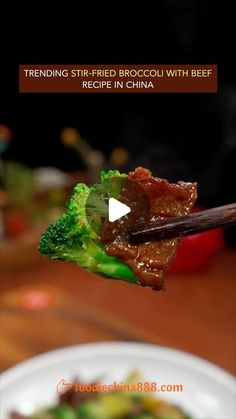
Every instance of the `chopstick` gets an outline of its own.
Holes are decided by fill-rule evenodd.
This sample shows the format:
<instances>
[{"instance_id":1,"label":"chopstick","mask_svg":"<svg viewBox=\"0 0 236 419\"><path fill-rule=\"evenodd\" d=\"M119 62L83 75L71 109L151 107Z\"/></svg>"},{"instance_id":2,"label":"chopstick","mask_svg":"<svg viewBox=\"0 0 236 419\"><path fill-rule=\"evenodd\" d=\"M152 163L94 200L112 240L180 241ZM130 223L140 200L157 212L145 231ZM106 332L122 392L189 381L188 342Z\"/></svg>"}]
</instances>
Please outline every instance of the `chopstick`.
<instances>
[{"instance_id":1,"label":"chopstick","mask_svg":"<svg viewBox=\"0 0 236 419\"><path fill-rule=\"evenodd\" d=\"M128 232L129 240L132 243L140 243L155 240L155 241L160 240L177 237L181 237L195 234L212 229L220 227L232 226L232 225L236 224L236 203L235 203L193 213L186 216L175 217L163 220L163 219L154 221L144 225L137 225L130 228Z\"/></svg>"}]
</instances>

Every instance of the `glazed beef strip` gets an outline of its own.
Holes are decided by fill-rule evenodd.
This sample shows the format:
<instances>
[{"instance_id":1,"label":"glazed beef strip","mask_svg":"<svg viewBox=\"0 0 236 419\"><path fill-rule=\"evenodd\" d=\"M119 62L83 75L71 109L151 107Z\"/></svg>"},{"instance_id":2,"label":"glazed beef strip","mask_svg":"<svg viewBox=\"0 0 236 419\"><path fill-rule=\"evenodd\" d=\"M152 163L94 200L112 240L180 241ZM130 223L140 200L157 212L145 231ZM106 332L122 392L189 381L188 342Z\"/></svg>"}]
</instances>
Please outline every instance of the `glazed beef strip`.
<instances>
[{"instance_id":1,"label":"glazed beef strip","mask_svg":"<svg viewBox=\"0 0 236 419\"><path fill-rule=\"evenodd\" d=\"M164 288L163 273L169 266L176 252L176 249L180 239L178 238L155 241L138 244L133 244L129 243L128 238L127 229L138 222L142 223L157 219L167 219L173 217L185 215L189 213L197 198L196 183L187 183L181 181L175 184L167 182L167 180L153 177L149 170L140 167L129 173L128 178L121 193L120 200L131 208L131 213L112 223L106 220L100 239L106 246L106 254L117 257L122 260L132 269L139 281L139 285L151 287L156 290L160 290Z\"/></svg>"}]
</instances>

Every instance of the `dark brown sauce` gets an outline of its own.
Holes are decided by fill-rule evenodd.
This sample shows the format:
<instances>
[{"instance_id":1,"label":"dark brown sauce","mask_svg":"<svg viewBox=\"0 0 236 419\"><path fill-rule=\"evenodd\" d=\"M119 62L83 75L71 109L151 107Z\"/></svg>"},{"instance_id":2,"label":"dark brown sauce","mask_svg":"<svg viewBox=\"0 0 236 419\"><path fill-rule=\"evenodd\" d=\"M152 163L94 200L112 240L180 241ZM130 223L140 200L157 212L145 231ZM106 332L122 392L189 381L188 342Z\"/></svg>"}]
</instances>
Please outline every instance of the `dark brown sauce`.
<instances>
[{"instance_id":1,"label":"dark brown sauce","mask_svg":"<svg viewBox=\"0 0 236 419\"><path fill-rule=\"evenodd\" d=\"M197 197L196 184L191 183L179 182L175 184L171 184L165 179L154 178L149 170L140 167L129 173L128 178L121 193L120 200L131 208L131 212L126 216L112 223L107 220L104 224L102 233L100 239L106 246L106 252L108 255L115 256L121 259L133 270L142 286L149 286L156 290L164 289L163 274L170 264L175 255L177 246L179 242L178 238L150 242L138 244L130 244L128 240L127 229L131 226L139 222L143 223L158 218L164 219L188 214L192 207Z\"/></svg>"}]
</instances>

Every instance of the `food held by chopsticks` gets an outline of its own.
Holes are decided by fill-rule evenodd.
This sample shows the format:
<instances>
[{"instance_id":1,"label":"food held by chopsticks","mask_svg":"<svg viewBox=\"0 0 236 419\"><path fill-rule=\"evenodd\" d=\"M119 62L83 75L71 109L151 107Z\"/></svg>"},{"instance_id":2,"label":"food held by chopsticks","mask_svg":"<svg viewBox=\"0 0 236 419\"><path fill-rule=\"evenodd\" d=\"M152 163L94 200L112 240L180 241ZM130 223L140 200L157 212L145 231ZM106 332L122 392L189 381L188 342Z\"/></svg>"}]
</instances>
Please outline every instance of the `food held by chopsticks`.
<instances>
[{"instance_id":1,"label":"food held by chopsticks","mask_svg":"<svg viewBox=\"0 0 236 419\"><path fill-rule=\"evenodd\" d=\"M158 241L153 240L142 243L131 243L129 239L129 231L131 227L140 223L143 224L160 219L165 220L184 215L189 213L197 197L196 184L183 182L172 184L166 180L153 177L149 170L140 167L127 174L120 174L117 170L105 172L101 172L101 182L90 187L79 183L75 188L72 196L67 205L67 211L61 218L51 225L41 238L39 245L39 249L41 253L53 259L59 259L78 264L87 270L108 277L122 280L144 286L149 286L156 290L164 289L163 276L175 254L179 238L172 238ZM110 217L111 199L119 205L126 206L129 210L126 214L119 217Z\"/></svg>"}]
</instances>

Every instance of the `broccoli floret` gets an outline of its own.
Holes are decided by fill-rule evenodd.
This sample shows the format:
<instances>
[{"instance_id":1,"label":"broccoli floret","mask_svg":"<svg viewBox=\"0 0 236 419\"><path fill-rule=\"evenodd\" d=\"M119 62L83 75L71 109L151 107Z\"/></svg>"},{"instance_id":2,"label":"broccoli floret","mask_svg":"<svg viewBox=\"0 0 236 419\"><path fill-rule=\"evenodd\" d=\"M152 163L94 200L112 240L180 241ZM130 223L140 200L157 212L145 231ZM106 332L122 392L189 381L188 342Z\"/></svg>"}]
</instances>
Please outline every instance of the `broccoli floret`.
<instances>
[{"instance_id":1,"label":"broccoli floret","mask_svg":"<svg viewBox=\"0 0 236 419\"><path fill-rule=\"evenodd\" d=\"M39 243L39 251L44 255L53 259L57 259L75 263L81 266L87 270L108 277L122 279L129 282L137 283L137 279L131 268L116 257L108 256L105 251L105 246L98 239L104 221L108 214L108 201L110 197L118 199L121 190L127 177L125 174L121 174L116 170L106 172L101 172L101 183L89 187L81 183L75 187L72 196L67 204L67 211L43 233Z\"/></svg>"}]
</instances>

